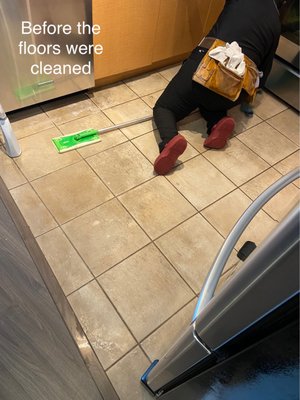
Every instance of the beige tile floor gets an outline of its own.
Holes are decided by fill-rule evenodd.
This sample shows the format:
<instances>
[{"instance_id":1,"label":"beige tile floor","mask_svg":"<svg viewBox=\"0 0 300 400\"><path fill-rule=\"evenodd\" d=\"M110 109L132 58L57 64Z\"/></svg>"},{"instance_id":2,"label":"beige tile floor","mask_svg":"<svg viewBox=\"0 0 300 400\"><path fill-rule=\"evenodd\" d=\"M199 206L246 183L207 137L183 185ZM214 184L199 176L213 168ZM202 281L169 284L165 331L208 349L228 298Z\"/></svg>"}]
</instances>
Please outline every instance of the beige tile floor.
<instances>
[{"instance_id":1,"label":"beige tile floor","mask_svg":"<svg viewBox=\"0 0 300 400\"><path fill-rule=\"evenodd\" d=\"M299 115L276 98L266 92L257 96L254 116L248 119L237 107L229 112L236 120L234 136L226 148L220 151L204 150L205 124L199 113L194 113L179 124L180 131L190 143L175 169L165 177L156 176L152 169L157 153L158 134L152 121L104 134L101 142L63 154L58 154L51 142L52 137L92 127L100 128L150 114L154 103L179 67L173 66L84 94L78 94L13 113L10 118L23 152L17 160L7 157L2 146L0 153L1 175L36 238L108 376L122 400L151 399L139 383L139 378L153 359L161 357L179 333L190 321L198 293L217 252L232 227L241 214L261 192L283 175L299 165ZM277 224L299 196L299 179L281 192L264 207L246 230L238 245L249 239L259 244ZM237 269L237 246L226 266L222 282Z\"/></svg>"}]
</instances>

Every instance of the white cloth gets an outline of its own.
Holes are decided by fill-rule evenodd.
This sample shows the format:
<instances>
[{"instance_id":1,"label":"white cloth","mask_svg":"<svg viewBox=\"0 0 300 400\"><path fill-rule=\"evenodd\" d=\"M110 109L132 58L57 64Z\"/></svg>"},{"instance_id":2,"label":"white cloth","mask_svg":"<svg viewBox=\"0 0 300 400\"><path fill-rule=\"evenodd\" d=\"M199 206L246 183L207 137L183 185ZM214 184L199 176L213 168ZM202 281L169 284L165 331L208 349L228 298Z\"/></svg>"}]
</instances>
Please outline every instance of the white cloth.
<instances>
[{"instance_id":1,"label":"white cloth","mask_svg":"<svg viewBox=\"0 0 300 400\"><path fill-rule=\"evenodd\" d=\"M214 59L220 62L228 69L240 76L244 76L246 66L244 60L244 55L240 47L236 41L230 43L226 43L226 46L219 46L209 51L209 56Z\"/></svg>"}]
</instances>

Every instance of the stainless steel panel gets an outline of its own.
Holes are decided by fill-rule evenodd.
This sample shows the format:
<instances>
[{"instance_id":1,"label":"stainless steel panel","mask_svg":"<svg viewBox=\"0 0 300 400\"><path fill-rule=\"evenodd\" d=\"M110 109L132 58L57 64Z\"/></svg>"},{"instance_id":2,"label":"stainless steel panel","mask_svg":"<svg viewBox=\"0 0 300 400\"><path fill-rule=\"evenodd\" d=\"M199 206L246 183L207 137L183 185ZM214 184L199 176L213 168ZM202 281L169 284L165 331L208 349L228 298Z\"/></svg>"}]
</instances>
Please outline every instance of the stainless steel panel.
<instances>
[{"instance_id":1,"label":"stainless steel panel","mask_svg":"<svg viewBox=\"0 0 300 400\"><path fill-rule=\"evenodd\" d=\"M299 111L299 0L286 0L280 8L281 24L281 35L270 75L269 76L266 83L266 87L272 92L294 108Z\"/></svg>"},{"instance_id":2,"label":"stainless steel panel","mask_svg":"<svg viewBox=\"0 0 300 400\"><path fill-rule=\"evenodd\" d=\"M290 64L295 68L299 70L299 45L281 35L279 42L278 47L276 51L276 55Z\"/></svg>"},{"instance_id":3,"label":"stainless steel panel","mask_svg":"<svg viewBox=\"0 0 300 400\"><path fill-rule=\"evenodd\" d=\"M266 84L266 88L279 97L294 108L299 111L299 70L295 70L292 66L285 63L281 61L277 58L274 58L273 64L271 72L267 80Z\"/></svg>"},{"instance_id":4,"label":"stainless steel panel","mask_svg":"<svg viewBox=\"0 0 300 400\"><path fill-rule=\"evenodd\" d=\"M299 399L299 321L292 323L280 330L273 333L254 345L208 370L177 388L165 394L162 398L164 400L286 400Z\"/></svg>"},{"instance_id":5,"label":"stainless steel panel","mask_svg":"<svg viewBox=\"0 0 300 400\"><path fill-rule=\"evenodd\" d=\"M87 24L92 25L91 0L66 0L62 1L56 0L49 1L43 0L0 0L0 34L1 40L0 63L0 101L6 111L15 110L33 104L85 89L94 85L93 66L91 64L91 73L87 75L64 74L64 75L42 73L34 76L30 70L32 65L41 63L53 65L57 64L61 65L66 64L83 66L93 60L93 56L89 54L83 55L78 54L72 55L67 55L66 44L92 44L92 34L78 35L76 27L77 23L83 21ZM72 28L71 35L59 34L22 34L22 21L29 21L34 25L41 24L45 21L52 24L69 24ZM55 55L51 53L42 55L34 54L20 54L22 40L33 50L32 45L44 47L40 45L52 46L56 44L60 46L61 54Z\"/></svg>"},{"instance_id":6,"label":"stainless steel panel","mask_svg":"<svg viewBox=\"0 0 300 400\"><path fill-rule=\"evenodd\" d=\"M192 324L179 340L159 362L152 372L150 372L147 378L147 385L154 392L182 374L193 366L206 358L211 354L209 350L200 343L194 333L194 327Z\"/></svg>"},{"instance_id":7,"label":"stainless steel panel","mask_svg":"<svg viewBox=\"0 0 300 400\"><path fill-rule=\"evenodd\" d=\"M224 288L207 306L200 314L196 321L196 330L199 337L208 345L211 350L215 350L243 331L279 305L299 291L299 225L300 211L298 205L278 226L263 244L254 251L245 262L243 267Z\"/></svg>"}]
</instances>

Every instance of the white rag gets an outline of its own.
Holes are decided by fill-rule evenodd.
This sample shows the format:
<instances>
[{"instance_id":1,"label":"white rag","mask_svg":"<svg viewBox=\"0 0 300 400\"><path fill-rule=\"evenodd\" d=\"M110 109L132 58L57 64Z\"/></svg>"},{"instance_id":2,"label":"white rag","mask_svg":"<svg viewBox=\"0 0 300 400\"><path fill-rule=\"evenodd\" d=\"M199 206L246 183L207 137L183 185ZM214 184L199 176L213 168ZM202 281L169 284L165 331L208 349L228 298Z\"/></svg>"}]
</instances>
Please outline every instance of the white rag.
<instances>
[{"instance_id":1,"label":"white rag","mask_svg":"<svg viewBox=\"0 0 300 400\"><path fill-rule=\"evenodd\" d=\"M242 52L242 50L236 41L230 43L226 43L226 46L219 46L213 49L208 53L210 57L220 62L228 69L240 76L244 76L246 66L244 60L244 55Z\"/></svg>"}]
</instances>

